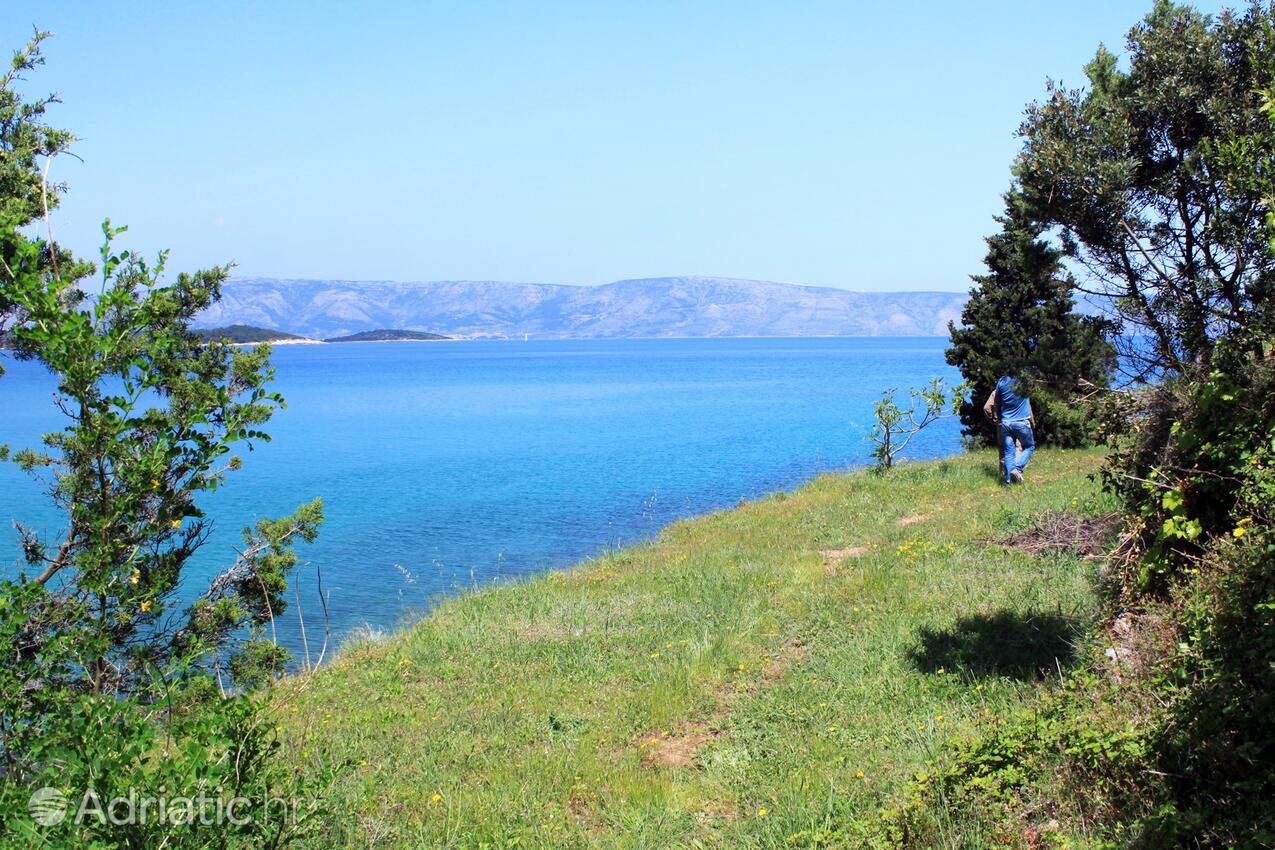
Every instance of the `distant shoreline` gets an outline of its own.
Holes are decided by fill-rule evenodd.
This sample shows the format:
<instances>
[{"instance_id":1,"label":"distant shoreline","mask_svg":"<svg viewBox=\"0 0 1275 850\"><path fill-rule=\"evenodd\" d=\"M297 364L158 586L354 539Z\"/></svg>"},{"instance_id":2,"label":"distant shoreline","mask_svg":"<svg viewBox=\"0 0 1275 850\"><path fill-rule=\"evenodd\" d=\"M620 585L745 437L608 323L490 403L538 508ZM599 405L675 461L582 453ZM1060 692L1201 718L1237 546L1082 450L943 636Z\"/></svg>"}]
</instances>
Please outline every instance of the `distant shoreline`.
<instances>
[{"instance_id":1,"label":"distant shoreline","mask_svg":"<svg viewBox=\"0 0 1275 850\"><path fill-rule=\"evenodd\" d=\"M308 338L298 339L284 339L264 340L252 342L229 342L228 345L236 347L250 347L263 344L269 344L273 346L287 346L363 344L406 343L432 343L474 341L469 339L454 337L449 337L442 339L395 339L373 340L325 340Z\"/></svg>"},{"instance_id":2,"label":"distant shoreline","mask_svg":"<svg viewBox=\"0 0 1275 850\"><path fill-rule=\"evenodd\" d=\"M309 338L295 339L261 340L276 345L391 343L480 342L507 342L622 341L644 341L661 340L680 341L703 340L789 340L822 339L899 339L948 339L948 334L926 334L904 335L883 334L837 335L812 335L768 336L745 335L737 336L645 336L619 337L532 337L526 340L513 337L481 336L456 336L433 340L396 339L378 340L347 340L333 341ZM252 345L261 343L229 343L235 345Z\"/></svg>"}]
</instances>

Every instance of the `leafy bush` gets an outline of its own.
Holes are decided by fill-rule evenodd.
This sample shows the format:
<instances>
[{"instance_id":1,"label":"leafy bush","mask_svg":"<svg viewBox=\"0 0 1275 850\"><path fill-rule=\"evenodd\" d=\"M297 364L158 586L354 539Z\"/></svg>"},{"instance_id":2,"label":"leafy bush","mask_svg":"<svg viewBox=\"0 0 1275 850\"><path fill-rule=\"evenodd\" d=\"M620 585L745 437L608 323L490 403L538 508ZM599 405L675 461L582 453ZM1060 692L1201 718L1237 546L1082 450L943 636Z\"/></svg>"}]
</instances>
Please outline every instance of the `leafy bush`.
<instances>
[{"instance_id":1,"label":"leafy bush","mask_svg":"<svg viewBox=\"0 0 1275 850\"><path fill-rule=\"evenodd\" d=\"M1120 494L1132 513L1141 519L1146 555L1127 561L1122 591L1131 598L1146 592L1162 594L1193 571L1210 542L1270 527L1275 517L1275 361L1245 353L1218 352L1214 361L1218 367L1200 376L1177 376L1148 394L1120 437L1104 475L1109 487Z\"/></svg>"},{"instance_id":2,"label":"leafy bush","mask_svg":"<svg viewBox=\"0 0 1275 850\"><path fill-rule=\"evenodd\" d=\"M319 764L304 778L275 757L281 743L260 702L244 695L222 697L207 678L156 677L154 686L125 694L95 694L53 673L75 668L80 658L74 639L45 642L38 653L24 655L26 636L41 631L37 620L48 607L48 595L39 584L29 583L0 592L0 648L10 660L0 667L0 717L3 721L0 755L0 847L134 848L139 847L203 848L281 847L317 832L327 822L326 795L334 773ZM32 804L43 796L52 798L52 809L39 810Z\"/></svg>"}]
</instances>

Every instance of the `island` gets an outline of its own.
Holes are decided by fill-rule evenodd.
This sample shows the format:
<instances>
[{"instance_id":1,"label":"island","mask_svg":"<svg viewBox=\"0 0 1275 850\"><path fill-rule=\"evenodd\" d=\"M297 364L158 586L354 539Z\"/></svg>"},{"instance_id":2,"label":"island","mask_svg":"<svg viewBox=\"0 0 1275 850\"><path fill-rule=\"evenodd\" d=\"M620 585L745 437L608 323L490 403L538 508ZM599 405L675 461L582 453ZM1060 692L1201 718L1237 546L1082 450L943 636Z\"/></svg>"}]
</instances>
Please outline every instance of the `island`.
<instances>
[{"instance_id":1,"label":"island","mask_svg":"<svg viewBox=\"0 0 1275 850\"><path fill-rule=\"evenodd\" d=\"M318 342L306 337L277 330L268 329L244 324L234 324L222 327L193 329L193 332L199 337L210 340L220 340L233 344L252 344L266 342L304 343Z\"/></svg>"},{"instance_id":2,"label":"island","mask_svg":"<svg viewBox=\"0 0 1275 850\"><path fill-rule=\"evenodd\" d=\"M378 329L325 339L324 342L331 343L356 342L383 342L392 341L396 342L411 341L435 341L450 340L451 337L432 333L397 329Z\"/></svg>"}]
</instances>

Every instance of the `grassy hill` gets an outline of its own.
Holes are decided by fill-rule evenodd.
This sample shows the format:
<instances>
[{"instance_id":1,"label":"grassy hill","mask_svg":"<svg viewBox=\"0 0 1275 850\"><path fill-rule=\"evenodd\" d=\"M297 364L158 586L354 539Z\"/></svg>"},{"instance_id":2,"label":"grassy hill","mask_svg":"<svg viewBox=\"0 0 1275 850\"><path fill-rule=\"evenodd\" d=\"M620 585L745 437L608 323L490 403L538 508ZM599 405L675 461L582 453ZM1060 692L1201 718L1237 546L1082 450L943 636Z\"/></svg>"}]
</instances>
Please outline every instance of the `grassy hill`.
<instances>
[{"instance_id":1,"label":"grassy hill","mask_svg":"<svg viewBox=\"0 0 1275 850\"><path fill-rule=\"evenodd\" d=\"M1043 510L1096 514L1107 507L1088 475L1100 465L1099 453L1045 450L1036 456L1027 486L1008 490L997 483L994 454L980 453L898 469L884 477L867 472L826 475L799 489L670 526L651 544L613 552L570 570L452 598L416 626L384 639L349 645L330 666L275 692L282 733L299 770L324 757L348 763L336 788L338 809L349 814L335 843L397 847L857 847L918 773L926 772L981 719L1033 703L1055 686L1072 650L1069 641L1091 621L1090 567L1075 553L1036 554L995 543L1029 528Z\"/></svg>"}]
</instances>

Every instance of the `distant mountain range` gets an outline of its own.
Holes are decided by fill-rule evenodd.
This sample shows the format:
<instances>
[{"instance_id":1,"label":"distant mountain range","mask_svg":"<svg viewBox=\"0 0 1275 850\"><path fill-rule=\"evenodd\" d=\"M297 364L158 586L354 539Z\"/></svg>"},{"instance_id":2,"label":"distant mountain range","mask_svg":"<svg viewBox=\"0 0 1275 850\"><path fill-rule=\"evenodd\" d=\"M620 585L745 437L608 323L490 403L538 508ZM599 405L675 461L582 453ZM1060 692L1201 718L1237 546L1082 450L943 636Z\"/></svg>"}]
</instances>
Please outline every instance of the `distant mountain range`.
<instances>
[{"instance_id":1,"label":"distant mountain range","mask_svg":"<svg viewBox=\"0 0 1275 850\"><path fill-rule=\"evenodd\" d=\"M948 320L958 320L966 293L938 292L876 293L712 277L672 277L621 281L600 286L578 286L469 281L375 282L241 278L225 283L222 300L200 315L199 326L249 325L323 340L386 328L474 338L522 338L751 337L896 335L946 335Z\"/></svg>"}]
</instances>

